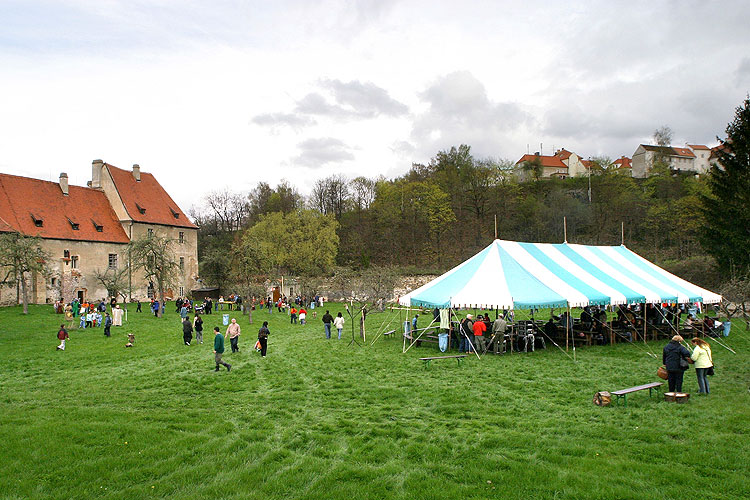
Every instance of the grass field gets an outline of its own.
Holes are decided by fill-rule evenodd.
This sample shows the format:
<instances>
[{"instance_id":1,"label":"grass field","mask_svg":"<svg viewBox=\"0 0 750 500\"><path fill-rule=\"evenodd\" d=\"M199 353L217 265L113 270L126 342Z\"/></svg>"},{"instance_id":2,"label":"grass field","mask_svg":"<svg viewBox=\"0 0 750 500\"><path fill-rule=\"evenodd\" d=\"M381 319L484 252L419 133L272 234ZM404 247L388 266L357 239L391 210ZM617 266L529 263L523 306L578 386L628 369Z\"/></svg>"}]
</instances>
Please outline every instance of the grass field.
<instances>
[{"instance_id":1,"label":"grass field","mask_svg":"<svg viewBox=\"0 0 750 500\"><path fill-rule=\"evenodd\" d=\"M306 326L290 325L287 315L255 311L253 325L242 319L241 353L224 355L234 369L214 373L211 329L220 322L220 315L207 316L204 345L183 346L178 317L169 305L164 319L136 313L107 340L102 329L72 330L66 352L55 351L57 328L62 319L48 306L32 306L28 318L17 308L0 309L0 499L54 498L311 499L403 498L722 499L750 497L750 340L737 322L728 341L738 354L713 346L717 372L708 398L694 395L686 405L668 404L644 391L629 396L628 407L597 408L590 402L595 391L620 389L653 381L660 361L646 355L644 344L578 349L575 363L557 349L468 360L460 367L448 359L424 371L418 357L437 354L435 347L419 347L402 354L400 339L380 340L371 347L348 347L348 340L324 340L320 314ZM271 319L268 357L263 359L252 349L261 320ZM693 369L685 375L685 391L698 392ZM372 336L387 314L372 314L368 321ZM126 332L136 332L136 348L124 349ZM659 356L665 341L648 345Z\"/></svg>"}]
</instances>

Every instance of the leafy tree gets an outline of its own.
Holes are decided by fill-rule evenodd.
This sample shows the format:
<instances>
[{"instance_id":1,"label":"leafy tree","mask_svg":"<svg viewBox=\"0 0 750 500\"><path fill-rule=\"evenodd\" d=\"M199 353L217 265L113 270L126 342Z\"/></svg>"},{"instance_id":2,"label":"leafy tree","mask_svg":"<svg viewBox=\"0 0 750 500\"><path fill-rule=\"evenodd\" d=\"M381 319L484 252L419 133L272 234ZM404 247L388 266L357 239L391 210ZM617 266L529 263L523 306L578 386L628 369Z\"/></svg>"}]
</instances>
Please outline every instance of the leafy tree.
<instances>
[{"instance_id":1,"label":"leafy tree","mask_svg":"<svg viewBox=\"0 0 750 500\"><path fill-rule=\"evenodd\" d=\"M246 231L241 240L244 254L248 255L253 267L259 273L271 274L280 272L296 275L312 275L330 272L335 262L339 240L336 234L337 223L333 217L322 215L312 210L305 210L286 214L278 212L261 217L260 221Z\"/></svg>"},{"instance_id":2,"label":"leafy tree","mask_svg":"<svg viewBox=\"0 0 750 500\"><path fill-rule=\"evenodd\" d=\"M129 250L134 268L142 270L147 281L157 285L158 296L162 303L165 301L165 290L176 282L179 268L178 262L173 250L174 240L165 236L155 234L130 241ZM161 307L156 314L161 317Z\"/></svg>"},{"instance_id":3,"label":"leafy tree","mask_svg":"<svg viewBox=\"0 0 750 500\"><path fill-rule=\"evenodd\" d=\"M540 180L543 174L543 166L541 160L537 155L532 160L528 160L523 162L520 167L525 179L531 178L536 181Z\"/></svg>"},{"instance_id":4,"label":"leafy tree","mask_svg":"<svg viewBox=\"0 0 750 500\"><path fill-rule=\"evenodd\" d=\"M750 274L750 194L750 99L746 98L743 104L736 109L735 118L727 127L726 132L727 136L726 140L720 140L721 146L717 152L718 162L711 167L707 180L710 193L701 197L706 223L703 228L701 242L706 251L715 257L719 266L724 271L737 276Z\"/></svg>"},{"instance_id":5,"label":"leafy tree","mask_svg":"<svg viewBox=\"0 0 750 500\"><path fill-rule=\"evenodd\" d=\"M49 254L40 248L40 238L27 236L17 232L0 234L0 258L1 284L20 284L23 304L23 313L28 315L28 299L27 278L28 274L40 273L46 276L49 272L47 262L50 258Z\"/></svg>"}]
</instances>

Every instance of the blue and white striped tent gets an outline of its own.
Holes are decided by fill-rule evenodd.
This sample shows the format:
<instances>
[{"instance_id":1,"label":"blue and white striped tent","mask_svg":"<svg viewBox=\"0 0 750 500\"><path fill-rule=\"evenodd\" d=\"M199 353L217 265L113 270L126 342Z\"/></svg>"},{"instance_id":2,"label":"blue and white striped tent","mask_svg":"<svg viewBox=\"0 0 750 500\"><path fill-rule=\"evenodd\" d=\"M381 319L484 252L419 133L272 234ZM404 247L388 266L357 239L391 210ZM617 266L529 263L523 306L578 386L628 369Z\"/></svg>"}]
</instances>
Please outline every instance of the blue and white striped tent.
<instances>
[{"instance_id":1,"label":"blue and white striped tent","mask_svg":"<svg viewBox=\"0 0 750 500\"><path fill-rule=\"evenodd\" d=\"M622 246L592 246L572 244L544 244L496 240L481 252L432 281L400 298L399 303L406 306L449 308L520 309L558 307L583 307L589 305L648 303L719 303L721 296L692 284L664 270Z\"/></svg>"}]
</instances>

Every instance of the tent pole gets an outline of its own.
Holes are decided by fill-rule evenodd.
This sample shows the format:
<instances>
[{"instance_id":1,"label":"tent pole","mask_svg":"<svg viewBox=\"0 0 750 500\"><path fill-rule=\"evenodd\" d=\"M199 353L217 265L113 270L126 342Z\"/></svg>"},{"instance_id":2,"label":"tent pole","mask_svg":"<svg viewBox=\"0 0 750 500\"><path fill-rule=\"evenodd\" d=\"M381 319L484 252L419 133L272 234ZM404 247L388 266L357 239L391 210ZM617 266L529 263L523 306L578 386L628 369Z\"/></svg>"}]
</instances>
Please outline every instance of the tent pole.
<instances>
[{"instance_id":1,"label":"tent pole","mask_svg":"<svg viewBox=\"0 0 750 500\"><path fill-rule=\"evenodd\" d=\"M566 217L564 217L564 243L567 243L567 224Z\"/></svg>"},{"instance_id":2,"label":"tent pole","mask_svg":"<svg viewBox=\"0 0 750 500\"><path fill-rule=\"evenodd\" d=\"M612 319L608 314L606 315L607 319L607 323L609 328L610 336L610 345L614 345L615 337L612 325ZM606 313L606 307L605 305L605 315Z\"/></svg>"},{"instance_id":3,"label":"tent pole","mask_svg":"<svg viewBox=\"0 0 750 500\"><path fill-rule=\"evenodd\" d=\"M622 221L621 224L621 245L624 246L624 221Z\"/></svg>"},{"instance_id":4,"label":"tent pole","mask_svg":"<svg viewBox=\"0 0 750 500\"><path fill-rule=\"evenodd\" d=\"M643 332L645 342L647 339L647 311L646 304L644 301L643 308L644 308L643 313L643 319L644 325L643 329L644 333Z\"/></svg>"},{"instance_id":5,"label":"tent pole","mask_svg":"<svg viewBox=\"0 0 750 500\"><path fill-rule=\"evenodd\" d=\"M570 319L569 305L567 305L568 318L567 316L566 319L566 327L565 325L566 331L566 351L570 350L569 349L569 338L570 334L569 329L569 317Z\"/></svg>"}]
</instances>

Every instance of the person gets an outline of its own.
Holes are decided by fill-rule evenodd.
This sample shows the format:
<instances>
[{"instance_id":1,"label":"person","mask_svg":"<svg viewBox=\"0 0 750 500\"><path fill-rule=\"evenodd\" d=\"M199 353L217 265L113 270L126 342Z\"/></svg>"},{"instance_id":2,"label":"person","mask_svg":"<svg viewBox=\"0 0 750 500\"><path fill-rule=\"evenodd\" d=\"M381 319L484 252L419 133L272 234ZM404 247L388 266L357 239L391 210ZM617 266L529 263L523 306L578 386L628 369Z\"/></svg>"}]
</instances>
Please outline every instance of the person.
<instances>
[{"instance_id":1,"label":"person","mask_svg":"<svg viewBox=\"0 0 750 500\"><path fill-rule=\"evenodd\" d=\"M228 373L231 369L231 364L222 361L222 357L224 352L224 336L220 332L219 327L214 327L215 338L213 351L215 356L215 362L216 364L215 371L220 371L220 365L226 366Z\"/></svg>"},{"instance_id":2,"label":"person","mask_svg":"<svg viewBox=\"0 0 750 500\"><path fill-rule=\"evenodd\" d=\"M158 317L159 316L159 312L160 304L158 300L154 300L153 304L152 305L152 309L154 316Z\"/></svg>"},{"instance_id":3,"label":"person","mask_svg":"<svg viewBox=\"0 0 750 500\"><path fill-rule=\"evenodd\" d=\"M202 330L203 332L203 321L199 314L196 313L193 324L196 336L196 341L203 345Z\"/></svg>"},{"instance_id":4,"label":"person","mask_svg":"<svg viewBox=\"0 0 750 500\"><path fill-rule=\"evenodd\" d=\"M108 337L110 337L110 329L112 325L112 318L111 318L109 313L105 313L104 326L104 335Z\"/></svg>"},{"instance_id":5,"label":"person","mask_svg":"<svg viewBox=\"0 0 750 500\"><path fill-rule=\"evenodd\" d=\"M336 317L333 321L334 326L337 328L338 334L338 340L341 340L341 337L345 321L343 317L341 312L339 312ZM330 324L328 328L329 331L328 336L329 334L328 338L330 338Z\"/></svg>"},{"instance_id":6,"label":"person","mask_svg":"<svg viewBox=\"0 0 750 500\"><path fill-rule=\"evenodd\" d=\"M115 307L112 311L112 315L113 317L112 321L114 326L122 326L123 311L118 304Z\"/></svg>"},{"instance_id":7,"label":"person","mask_svg":"<svg viewBox=\"0 0 750 500\"><path fill-rule=\"evenodd\" d=\"M142 308L140 300L137 301L137 305L136 312L138 313L142 312Z\"/></svg>"},{"instance_id":8,"label":"person","mask_svg":"<svg viewBox=\"0 0 750 500\"><path fill-rule=\"evenodd\" d=\"M494 345L494 352L496 353L500 352L500 346L503 346L505 342L505 334L507 327L507 322L505 319L504 315L500 315L493 323L492 328L492 333L495 338Z\"/></svg>"},{"instance_id":9,"label":"person","mask_svg":"<svg viewBox=\"0 0 750 500\"><path fill-rule=\"evenodd\" d=\"M418 319L419 315L417 314L416 313L414 317L412 320L412 334L415 335L418 327Z\"/></svg>"},{"instance_id":10,"label":"person","mask_svg":"<svg viewBox=\"0 0 750 500\"><path fill-rule=\"evenodd\" d=\"M187 306L185 302L182 302L180 307L179 309L179 313L182 320L184 320L187 318L188 310Z\"/></svg>"},{"instance_id":11,"label":"person","mask_svg":"<svg viewBox=\"0 0 750 500\"><path fill-rule=\"evenodd\" d=\"M324 330L326 339L330 339L331 337L331 325L333 321L333 317L332 316L328 310L325 311L327 312L323 315L322 319L324 326Z\"/></svg>"},{"instance_id":12,"label":"person","mask_svg":"<svg viewBox=\"0 0 750 500\"><path fill-rule=\"evenodd\" d=\"M472 320L473 316L471 314L467 314L467 315L461 322L459 336L460 334L459 352L469 352L473 349L472 341L473 333L472 326Z\"/></svg>"},{"instance_id":13,"label":"person","mask_svg":"<svg viewBox=\"0 0 750 500\"><path fill-rule=\"evenodd\" d=\"M699 389L699 394L709 394L710 392L709 382L707 376L708 369L713 366L711 349L709 344L705 341L696 337L691 340L691 344L695 346L691 355L691 358L694 362Z\"/></svg>"},{"instance_id":14,"label":"person","mask_svg":"<svg viewBox=\"0 0 750 500\"><path fill-rule=\"evenodd\" d=\"M58 331L57 338L60 340L60 344L57 346L56 350L65 350L66 341L69 337L69 336L64 324L60 324L60 330Z\"/></svg>"},{"instance_id":15,"label":"person","mask_svg":"<svg viewBox=\"0 0 750 500\"><path fill-rule=\"evenodd\" d=\"M206 314L212 314L213 304L212 298L208 297L206 299L206 304L205 306L206 310Z\"/></svg>"},{"instance_id":16,"label":"person","mask_svg":"<svg viewBox=\"0 0 750 500\"><path fill-rule=\"evenodd\" d=\"M663 362L666 366L668 377L669 392L682 392L682 388L684 372L688 367L687 363L692 362L686 360L690 359L691 354L681 343L684 339L679 335L675 335L667 345L663 348Z\"/></svg>"},{"instance_id":17,"label":"person","mask_svg":"<svg viewBox=\"0 0 750 500\"><path fill-rule=\"evenodd\" d=\"M293 305L290 310L290 324L296 324L297 322L297 310Z\"/></svg>"},{"instance_id":18,"label":"person","mask_svg":"<svg viewBox=\"0 0 750 500\"><path fill-rule=\"evenodd\" d=\"M232 317L231 322L226 331L226 335L230 338L230 341L232 352L239 352L238 342L239 338L238 338L241 333L241 329L239 324L237 324L236 319Z\"/></svg>"},{"instance_id":19,"label":"person","mask_svg":"<svg viewBox=\"0 0 750 500\"><path fill-rule=\"evenodd\" d=\"M301 307L298 312L300 325L301 324L302 325L306 324L306 319L307 311L303 308L305 307Z\"/></svg>"},{"instance_id":20,"label":"person","mask_svg":"<svg viewBox=\"0 0 750 500\"><path fill-rule=\"evenodd\" d=\"M262 326L259 330L258 337L258 341L260 342L261 348L260 352L262 357L266 357L267 349L267 342L268 336L270 332L268 328L268 322L264 321Z\"/></svg>"},{"instance_id":21,"label":"person","mask_svg":"<svg viewBox=\"0 0 750 500\"><path fill-rule=\"evenodd\" d=\"M474 336L474 343L476 350L480 353L484 353L485 348L485 344L484 333L486 330L486 325L481 316L474 323L472 328Z\"/></svg>"},{"instance_id":22,"label":"person","mask_svg":"<svg viewBox=\"0 0 750 500\"><path fill-rule=\"evenodd\" d=\"M183 337L185 345L189 346L192 340L192 336L193 328L191 322L186 318L182 320L183 332Z\"/></svg>"}]
</instances>

